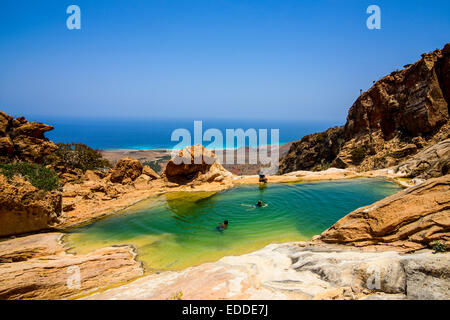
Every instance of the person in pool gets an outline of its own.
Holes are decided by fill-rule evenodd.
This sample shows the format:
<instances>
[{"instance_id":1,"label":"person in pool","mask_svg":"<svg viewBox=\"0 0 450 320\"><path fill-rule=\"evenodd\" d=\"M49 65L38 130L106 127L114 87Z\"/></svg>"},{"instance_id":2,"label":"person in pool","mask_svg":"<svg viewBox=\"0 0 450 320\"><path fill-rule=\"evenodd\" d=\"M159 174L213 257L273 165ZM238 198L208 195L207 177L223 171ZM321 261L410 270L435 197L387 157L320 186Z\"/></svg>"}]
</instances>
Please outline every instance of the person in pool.
<instances>
[{"instance_id":1,"label":"person in pool","mask_svg":"<svg viewBox=\"0 0 450 320\"><path fill-rule=\"evenodd\" d=\"M216 228L218 231L222 231L226 229L228 225L228 220L224 220L226 221L219 223L219 226Z\"/></svg>"}]
</instances>

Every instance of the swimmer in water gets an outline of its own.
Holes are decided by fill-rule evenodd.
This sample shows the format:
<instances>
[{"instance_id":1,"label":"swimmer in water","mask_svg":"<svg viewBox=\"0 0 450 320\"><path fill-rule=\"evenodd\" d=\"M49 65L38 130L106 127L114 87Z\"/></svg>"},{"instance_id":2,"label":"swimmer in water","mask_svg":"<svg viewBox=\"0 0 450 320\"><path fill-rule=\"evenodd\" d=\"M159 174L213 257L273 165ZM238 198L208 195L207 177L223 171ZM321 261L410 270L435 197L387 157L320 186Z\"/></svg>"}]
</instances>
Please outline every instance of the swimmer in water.
<instances>
[{"instance_id":1,"label":"swimmer in water","mask_svg":"<svg viewBox=\"0 0 450 320\"><path fill-rule=\"evenodd\" d=\"M256 205L256 207L262 207L263 205L262 201L260 200L259 200Z\"/></svg>"},{"instance_id":2,"label":"swimmer in water","mask_svg":"<svg viewBox=\"0 0 450 320\"><path fill-rule=\"evenodd\" d=\"M220 223L218 227L216 228L218 231L222 231L226 229L228 225L228 220L223 221L225 222Z\"/></svg>"}]
</instances>

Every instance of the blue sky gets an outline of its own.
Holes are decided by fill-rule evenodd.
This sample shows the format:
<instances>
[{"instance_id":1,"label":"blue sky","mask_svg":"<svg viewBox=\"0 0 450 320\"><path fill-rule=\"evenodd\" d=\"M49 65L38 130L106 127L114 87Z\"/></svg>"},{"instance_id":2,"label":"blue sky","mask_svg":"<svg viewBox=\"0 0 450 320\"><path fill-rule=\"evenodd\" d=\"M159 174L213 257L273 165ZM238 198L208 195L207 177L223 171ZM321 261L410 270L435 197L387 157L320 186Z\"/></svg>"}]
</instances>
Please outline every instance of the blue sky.
<instances>
[{"instance_id":1,"label":"blue sky","mask_svg":"<svg viewBox=\"0 0 450 320\"><path fill-rule=\"evenodd\" d=\"M127 1L99 0L44 1L0 0L0 110L15 115L63 117L140 118L197 118L257 119L322 120L344 124L347 111L359 94L360 89L368 89L373 81L420 58L420 54L440 48L450 40L450 0L418 1L298 1L284 0L233 1L131 0ZM366 26L366 7L375 3L381 8L382 30L369 30ZM82 30L66 29L66 9L71 3L81 7Z\"/></svg>"}]
</instances>

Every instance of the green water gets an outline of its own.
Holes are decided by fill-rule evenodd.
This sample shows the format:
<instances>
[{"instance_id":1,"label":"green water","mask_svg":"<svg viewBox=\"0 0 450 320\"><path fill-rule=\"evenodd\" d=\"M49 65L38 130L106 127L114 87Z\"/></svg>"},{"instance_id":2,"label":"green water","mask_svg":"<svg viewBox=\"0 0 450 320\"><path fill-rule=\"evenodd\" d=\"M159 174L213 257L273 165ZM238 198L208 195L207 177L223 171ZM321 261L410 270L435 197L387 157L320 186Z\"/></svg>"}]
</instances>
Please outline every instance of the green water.
<instances>
[{"instance_id":1,"label":"green water","mask_svg":"<svg viewBox=\"0 0 450 320\"><path fill-rule=\"evenodd\" d=\"M132 244L137 248L139 257L149 271L177 270L210 261L215 261L226 255L238 255L261 248L270 243L306 240L322 232L344 216L356 208L370 204L400 190L396 184L384 180L372 179L355 179L351 180L297 184L271 184L263 188L255 185L240 186L217 194L205 193L171 193L144 201L128 209L122 213L74 230L67 236L66 241L76 252L85 253L107 245L120 244ZM229 220L229 227L223 232L216 231L216 225L225 220ZM265 203L266 207L258 208L253 205L260 199Z\"/></svg>"}]
</instances>

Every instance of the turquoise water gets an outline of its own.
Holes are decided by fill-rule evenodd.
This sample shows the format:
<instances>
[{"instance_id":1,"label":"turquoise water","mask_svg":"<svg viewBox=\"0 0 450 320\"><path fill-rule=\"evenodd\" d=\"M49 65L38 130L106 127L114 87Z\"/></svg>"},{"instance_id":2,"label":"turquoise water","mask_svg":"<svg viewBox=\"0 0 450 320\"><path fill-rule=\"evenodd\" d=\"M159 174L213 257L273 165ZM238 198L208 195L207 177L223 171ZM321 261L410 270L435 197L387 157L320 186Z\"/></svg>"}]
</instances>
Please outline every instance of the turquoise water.
<instances>
[{"instance_id":1,"label":"turquoise water","mask_svg":"<svg viewBox=\"0 0 450 320\"><path fill-rule=\"evenodd\" d=\"M279 129L279 145L290 141L297 140L307 134L322 131L337 124L333 122L270 121L252 120L230 120L198 119L187 120L165 119L84 119L62 118L27 117L31 121L38 121L55 126L53 131L47 132L46 136L55 142L80 142L96 149L111 149L118 148L143 150L148 149L170 149L177 145L179 141L171 141L171 135L174 130L180 128L186 129L190 132L193 145L194 130L194 120L203 120L203 133L208 129L215 128L220 130L224 136L224 147L233 148L243 147L236 142L230 146L225 145L225 137L226 129L236 129L241 128L245 130L252 128L257 129L268 129L268 140L265 144L275 144L270 137L270 129ZM255 147L258 145L250 145L248 139L244 145ZM210 142L204 141L206 147Z\"/></svg>"},{"instance_id":2,"label":"turquoise water","mask_svg":"<svg viewBox=\"0 0 450 320\"><path fill-rule=\"evenodd\" d=\"M85 227L74 230L67 237L68 244L74 247L76 252L85 253L105 245L120 244L132 244L137 248L139 257L150 271L165 270L176 270L210 261L215 261L226 255L236 255L259 249L270 243L305 240L324 231L341 218L356 208L370 204L400 190L396 184L384 180L372 179L356 179L340 181L296 184L270 184L263 188L255 185L240 186L217 194L207 193L170 193L144 201L120 214L99 221ZM229 219L229 226L223 233L216 230L218 223ZM254 206L259 199L266 205L260 209Z\"/></svg>"}]
</instances>

